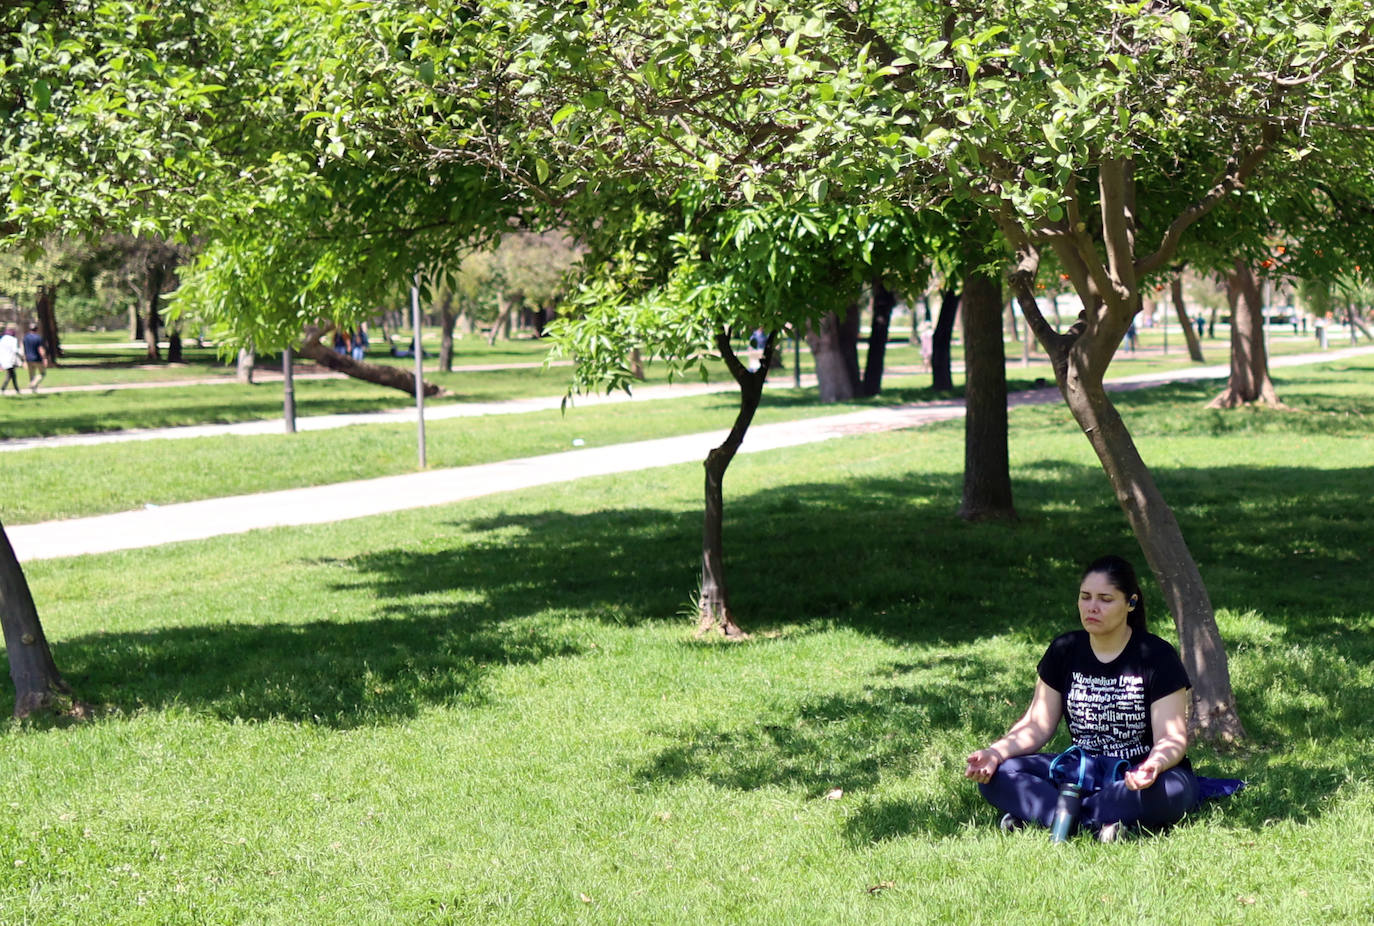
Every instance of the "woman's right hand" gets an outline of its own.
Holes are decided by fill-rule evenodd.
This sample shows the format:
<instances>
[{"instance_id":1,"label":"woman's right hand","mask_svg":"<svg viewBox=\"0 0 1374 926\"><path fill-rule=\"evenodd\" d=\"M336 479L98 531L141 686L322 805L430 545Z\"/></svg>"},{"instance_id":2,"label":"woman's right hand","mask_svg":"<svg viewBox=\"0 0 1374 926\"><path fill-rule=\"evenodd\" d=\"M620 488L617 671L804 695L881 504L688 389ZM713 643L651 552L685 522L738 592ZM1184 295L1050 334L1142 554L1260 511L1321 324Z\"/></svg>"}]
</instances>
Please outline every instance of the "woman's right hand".
<instances>
[{"instance_id":1,"label":"woman's right hand","mask_svg":"<svg viewBox=\"0 0 1374 926\"><path fill-rule=\"evenodd\" d=\"M979 783L987 783L1000 765L1003 759L1000 753L991 747L976 751L968 756L965 776Z\"/></svg>"}]
</instances>

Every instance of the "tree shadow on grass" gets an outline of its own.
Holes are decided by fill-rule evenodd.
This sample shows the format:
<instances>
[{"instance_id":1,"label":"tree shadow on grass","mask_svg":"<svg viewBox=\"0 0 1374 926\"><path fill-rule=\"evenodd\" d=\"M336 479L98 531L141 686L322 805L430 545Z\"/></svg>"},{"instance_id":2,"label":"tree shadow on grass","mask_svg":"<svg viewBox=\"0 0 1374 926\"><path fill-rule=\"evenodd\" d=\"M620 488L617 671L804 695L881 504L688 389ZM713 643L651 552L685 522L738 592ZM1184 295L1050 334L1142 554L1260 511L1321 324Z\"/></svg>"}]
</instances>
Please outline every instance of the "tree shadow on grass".
<instances>
[{"instance_id":1,"label":"tree shadow on grass","mask_svg":"<svg viewBox=\"0 0 1374 926\"><path fill-rule=\"evenodd\" d=\"M819 799L839 788L845 800L859 803L845 821L845 832L854 842L867 842L914 833L953 835L983 804L974 786L959 781L948 756L932 756L932 738L955 731L995 729L1006 725L1005 674L984 671L976 660L947 653L935 653L918 663L889 666L879 671L882 681L865 684L860 691L810 699L730 729L708 728L670 734L677 741L635 772L638 783L650 786L685 780L703 780L718 788L747 791L775 786L800 791L807 799ZM907 778L934 764L951 786L933 791L934 800L895 800L872 796L884 778Z\"/></svg>"},{"instance_id":2,"label":"tree shadow on grass","mask_svg":"<svg viewBox=\"0 0 1374 926\"><path fill-rule=\"evenodd\" d=\"M302 624L224 625L90 636L63 642L61 652L66 676L83 698L124 710L162 709L179 705L226 720L278 720L344 729L411 718L430 705L478 706L486 701L485 680L493 667L527 663L580 653L582 644L554 627L528 626L507 632L486 614L464 614L451 608L445 617L393 616L353 622L317 621Z\"/></svg>"},{"instance_id":3,"label":"tree shadow on grass","mask_svg":"<svg viewBox=\"0 0 1374 926\"><path fill-rule=\"evenodd\" d=\"M779 485L730 497L726 542L736 613L760 637L777 628L844 627L903 646L911 657L868 685L789 703L730 727L688 726L666 732L673 743L634 773L644 781L706 780L721 788L785 787L812 796L842 787L861 807L845 825L859 842L915 832L952 833L981 805L954 771L927 803L909 805L876 792L882 782L928 772L916 762L937 741L979 743L1004 730L1022 708L1007 699L1029 689L1036 652L1071 624L1079 564L1110 549L1140 557L1097 468L1051 460L1022 472L1016 488L1023 520L1016 524L966 525L954 518L960 478L946 473ZM87 636L63 642L59 660L83 697L132 709L179 705L225 719L284 720L341 728L405 720L429 706L481 704L491 667L579 654L579 622L626 625L667 620L691 627L682 616L699 570L700 514L659 508L625 508L584 513L555 510L439 523L422 549L394 547L317 562L323 579L309 593L372 609L352 620L258 625L229 624ZM1367 520L1368 470L1323 470L1314 488L1310 470L1231 467L1160 472L1219 607L1264 614L1265 630L1243 630L1231 639L1241 710L1261 745L1314 737L1343 741L1325 769L1274 754L1241 761L1232 771L1281 801L1236 800L1237 818L1308 817L1319 812L1324 794L1300 788L1304 774L1332 781L1359 774L1368 756L1348 743L1374 741L1374 693L1358 669L1372 660L1366 567L1374 533ZM1026 653L1025 665L997 664L979 642L995 634ZM1293 662L1292 647L1346 658ZM1298 505L1283 486L1305 486ZM1251 486L1250 498L1234 498L1237 486ZM1158 622L1159 595L1146 589Z\"/></svg>"},{"instance_id":4,"label":"tree shadow on grass","mask_svg":"<svg viewBox=\"0 0 1374 926\"><path fill-rule=\"evenodd\" d=\"M744 623L767 608L853 628L912 647L913 656L932 660L929 648L956 646L993 634L1018 638L1035 648L1073 625L1072 596L1081 563L1110 549L1141 559L1114 503L1103 495L1099 471L1053 460L1033 470L1018 488L1023 521L1016 525L962 526L948 517L955 493L924 476L914 480L927 494L913 493L909 481L861 480L847 486L797 485L752 494L746 503L752 517L729 534L743 548L731 557L732 575L766 575L767 583L735 595ZM1226 519L1203 517L1187 530L1216 604L1236 612L1258 611L1270 622L1262 637L1240 628L1231 639L1232 650L1256 650L1232 681L1260 752L1226 773L1248 778L1252 791L1234 801L1237 822L1254 826L1276 817L1303 821L1319 813L1329 788L1303 789L1302 782L1338 782L1358 775L1370 757L1359 744L1374 739L1374 689L1359 669L1374 659L1374 615L1362 596L1374 534L1366 518L1368 471L1359 469L1321 471L1315 490L1310 470L1231 467L1221 470L1168 470L1166 493L1181 511L1229 510ZM789 706L730 728L687 728L667 734L675 741L637 773L645 781L703 779L718 787L746 790L772 786L798 789L813 797L835 787L860 792L861 808L845 826L861 842L911 832L953 833L981 801L954 778L927 806L866 796L885 777L910 775L914 758L933 740L961 734L972 744L1001 732L1022 709L1004 701L1033 672L1034 656L1017 671L1004 668L975 679L954 674L933 683L883 687ZM1304 736L1341 741L1327 760L1285 756L1281 745ZM1152 588L1157 633L1174 636ZM1297 645L1306 653L1341 657L1293 662L1290 650ZM786 557L769 556L785 535ZM1293 488L1309 486L1295 505Z\"/></svg>"}]
</instances>

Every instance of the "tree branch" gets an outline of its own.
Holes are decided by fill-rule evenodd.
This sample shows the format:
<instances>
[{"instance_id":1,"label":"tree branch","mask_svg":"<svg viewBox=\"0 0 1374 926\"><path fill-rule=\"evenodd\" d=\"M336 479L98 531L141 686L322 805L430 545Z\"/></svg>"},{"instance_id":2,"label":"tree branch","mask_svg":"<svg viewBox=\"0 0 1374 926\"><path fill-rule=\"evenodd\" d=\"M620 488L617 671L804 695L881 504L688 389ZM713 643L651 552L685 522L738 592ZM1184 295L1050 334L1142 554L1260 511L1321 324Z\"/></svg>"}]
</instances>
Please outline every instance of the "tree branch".
<instances>
[{"instance_id":1,"label":"tree branch","mask_svg":"<svg viewBox=\"0 0 1374 926\"><path fill-rule=\"evenodd\" d=\"M1110 296L1115 299L1128 298L1135 290L1134 250L1135 246L1135 218L1131 209L1132 164L1128 159L1111 157L1102 159L1099 165L1099 202L1103 225L1103 236L1112 284Z\"/></svg>"},{"instance_id":2,"label":"tree branch","mask_svg":"<svg viewBox=\"0 0 1374 926\"><path fill-rule=\"evenodd\" d=\"M1137 276L1144 276L1162 267L1171 260L1179 245L1183 234L1192 224L1212 210L1224 197L1236 190L1241 189L1268 153L1278 136L1278 127L1272 123L1264 125L1259 143L1241 160L1232 162L1221 178L1204 196L1174 219L1155 252L1136 262L1135 268Z\"/></svg>"}]
</instances>

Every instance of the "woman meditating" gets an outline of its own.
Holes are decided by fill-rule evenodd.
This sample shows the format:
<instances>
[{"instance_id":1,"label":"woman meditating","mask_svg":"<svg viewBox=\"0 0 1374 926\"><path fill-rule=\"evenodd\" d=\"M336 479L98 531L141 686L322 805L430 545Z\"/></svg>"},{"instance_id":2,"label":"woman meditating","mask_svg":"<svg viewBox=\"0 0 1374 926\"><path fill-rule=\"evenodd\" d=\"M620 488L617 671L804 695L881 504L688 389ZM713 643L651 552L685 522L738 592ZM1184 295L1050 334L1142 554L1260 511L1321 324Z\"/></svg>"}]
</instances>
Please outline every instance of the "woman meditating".
<instances>
[{"instance_id":1,"label":"woman meditating","mask_svg":"<svg viewBox=\"0 0 1374 926\"><path fill-rule=\"evenodd\" d=\"M1109 843L1126 827L1158 828L1178 821L1199 802L1198 781L1186 756L1189 680L1176 650L1168 642L1147 632L1144 600L1132 565L1120 557L1106 556L1090 564L1082 574L1077 605L1083 629L1062 634L1052 642L1038 666L1038 678L1029 708L1002 738L968 756L966 772L989 802L1004 812L1001 825L1009 831L1029 821L1050 827L1058 798L1060 782L1077 777L1084 786L1078 823ZM1068 763L1038 752L1054 734L1063 715L1075 746L1088 757L1080 769L1077 750Z\"/></svg>"}]
</instances>

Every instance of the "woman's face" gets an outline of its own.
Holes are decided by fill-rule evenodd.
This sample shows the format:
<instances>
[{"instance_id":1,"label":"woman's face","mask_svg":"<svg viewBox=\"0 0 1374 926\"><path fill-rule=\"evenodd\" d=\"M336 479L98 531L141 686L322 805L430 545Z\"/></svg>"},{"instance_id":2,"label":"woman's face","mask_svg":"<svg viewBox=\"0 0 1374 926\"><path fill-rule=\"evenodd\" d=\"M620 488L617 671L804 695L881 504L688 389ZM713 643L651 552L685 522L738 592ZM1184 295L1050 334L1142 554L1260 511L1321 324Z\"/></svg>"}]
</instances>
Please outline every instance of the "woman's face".
<instances>
[{"instance_id":1,"label":"woman's face","mask_svg":"<svg viewBox=\"0 0 1374 926\"><path fill-rule=\"evenodd\" d=\"M1090 634L1108 636L1119 632L1126 622L1130 607L1127 595L1113 584L1105 573L1093 572L1084 577L1081 584L1078 603L1081 623Z\"/></svg>"}]
</instances>

